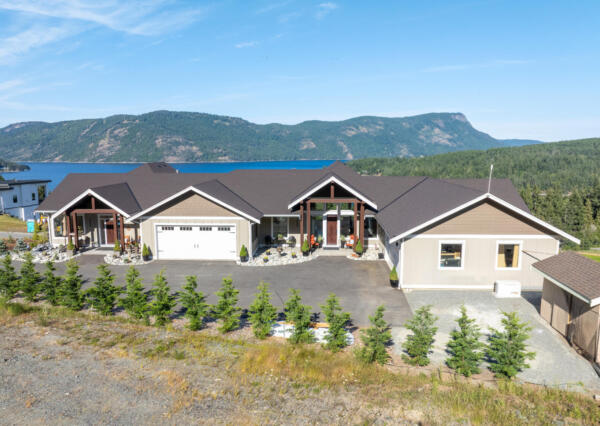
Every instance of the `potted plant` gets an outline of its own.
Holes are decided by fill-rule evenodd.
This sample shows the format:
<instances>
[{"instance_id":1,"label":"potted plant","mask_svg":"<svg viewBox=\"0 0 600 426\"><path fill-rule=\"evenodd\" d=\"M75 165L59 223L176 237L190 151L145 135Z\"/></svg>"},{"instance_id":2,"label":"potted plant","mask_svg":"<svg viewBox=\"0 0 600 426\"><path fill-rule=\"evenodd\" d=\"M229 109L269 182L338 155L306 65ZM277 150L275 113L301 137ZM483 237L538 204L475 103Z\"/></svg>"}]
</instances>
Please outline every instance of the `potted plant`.
<instances>
[{"instance_id":1,"label":"potted plant","mask_svg":"<svg viewBox=\"0 0 600 426\"><path fill-rule=\"evenodd\" d=\"M67 253L71 256L74 256L76 252L76 251L75 247L72 241L69 241L66 248L67 249Z\"/></svg>"},{"instance_id":2,"label":"potted plant","mask_svg":"<svg viewBox=\"0 0 600 426\"><path fill-rule=\"evenodd\" d=\"M319 247L323 247L323 238L320 234L317 239L318 245Z\"/></svg>"},{"instance_id":3,"label":"potted plant","mask_svg":"<svg viewBox=\"0 0 600 426\"><path fill-rule=\"evenodd\" d=\"M298 258L297 257L297 255L295 251L292 251L291 253L291 257L294 259Z\"/></svg>"},{"instance_id":4,"label":"potted plant","mask_svg":"<svg viewBox=\"0 0 600 426\"><path fill-rule=\"evenodd\" d=\"M150 251L147 245L144 242L142 250L142 257L144 261L148 261L150 258Z\"/></svg>"},{"instance_id":5,"label":"potted plant","mask_svg":"<svg viewBox=\"0 0 600 426\"><path fill-rule=\"evenodd\" d=\"M263 262L266 263L270 260L269 259L268 256L264 256L263 258Z\"/></svg>"},{"instance_id":6,"label":"potted plant","mask_svg":"<svg viewBox=\"0 0 600 426\"><path fill-rule=\"evenodd\" d=\"M248 252L248 251L245 245L242 245L241 249L240 250L240 261L243 262L247 262L249 257Z\"/></svg>"},{"instance_id":7,"label":"potted plant","mask_svg":"<svg viewBox=\"0 0 600 426\"><path fill-rule=\"evenodd\" d=\"M283 244L284 240L283 234L278 234L277 237L277 244Z\"/></svg>"},{"instance_id":8,"label":"potted plant","mask_svg":"<svg viewBox=\"0 0 600 426\"><path fill-rule=\"evenodd\" d=\"M340 239L341 248L344 248L345 246L346 241L346 237L342 235Z\"/></svg>"},{"instance_id":9,"label":"potted plant","mask_svg":"<svg viewBox=\"0 0 600 426\"><path fill-rule=\"evenodd\" d=\"M303 243L301 249L302 252L305 257L309 255L310 250L310 246L308 241L306 238Z\"/></svg>"},{"instance_id":10,"label":"potted plant","mask_svg":"<svg viewBox=\"0 0 600 426\"><path fill-rule=\"evenodd\" d=\"M265 250L267 251L265 252L267 256L271 255L271 251L268 249L269 250Z\"/></svg>"},{"instance_id":11,"label":"potted plant","mask_svg":"<svg viewBox=\"0 0 600 426\"><path fill-rule=\"evenodd\" d=\"M361 257L363 253L363 248L361 240L358 240L355 246L355 252L359 258L360 257Z\"/></svg>"},{"instance_id":12,"label":"potted plant","mask_svg":"<svg viewBox=\"0 0 600 426\"><path fill-rule=\"evenodd\" d=\"M278 254L281 256L283 256L283 250L284 250L282 246L278 246L276 250L277 250Z\"/></svg>"},{"instance_id":13,"label":"potted plant","mask_svg":"<svg viewBox=\"0 0 600 426\"><path fill-rule=\"evenodd\" d=\"M391 287L396 288L398 288L399 279L398 276L395 265L390 272L390 276L389 276Z\"/></svg>"},{"instance_id":14,"label":"potted plant","mask_svg":"<svg viewBox=\"0 0 600 426\"><path fill-rule=\"evenodd\" d=\"M290 236L288 239L287 243L290 248L294 248L296 243L296 238L294 236Z\"/></svg>"}]
</instances>

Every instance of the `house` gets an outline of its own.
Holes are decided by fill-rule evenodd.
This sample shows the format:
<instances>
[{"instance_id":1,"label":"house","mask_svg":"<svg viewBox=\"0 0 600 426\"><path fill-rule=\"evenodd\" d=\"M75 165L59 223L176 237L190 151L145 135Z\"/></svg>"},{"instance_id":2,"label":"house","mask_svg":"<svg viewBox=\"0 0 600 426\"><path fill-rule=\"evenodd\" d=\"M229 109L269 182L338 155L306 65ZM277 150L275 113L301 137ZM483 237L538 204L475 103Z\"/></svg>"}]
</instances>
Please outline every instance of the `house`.
<instances>
[{"instance_id":1,"label":"house","mask_svg":"<svg viewBox=\"0 0 600 426\"><path fill-rule=\"evenodd\" d=\"M585 355L595 362L600 362L599 334L600 324L600 263L582 256L574 252L568 251L532 264L543 278L543 291L540 309L541 316L556 330L570 342L581 349Z\"/></svg>"},{"instance_id":2,"label":"house","mask_svg":"<svg viewBox=\"0 0 600 426\"><path fill-rule=\"evenodd\" d=\"M322 236L324 248L339 248L341 236L354 235L365 247L378 248L390 267L397 266L401 288L492 288L497 279L521 281L525 285L541 285L541 278L529 268L533 262L557 254L561 240L579 241L572 236L532 215L511 182L506 179L436 179L425 177L361 176L341 162L336 162L321 170L237 170L222 174L209 173L181 174L166 163L145 164L125 174L69 174L37 210L51 214L50 231L52 244L64 244L72 238L77 246L111 246L116 239L140 241L149 247L154 257L160 259L236 259L243 244L252 254L272 236L295 237L299 244L310 235Z\"/></svg>"},{"instance_id":3,"label":"house","mask_svg":"<svg viewBox=\"0 0 600 426\"><path fill-rule=\"evenodd\" d=\"M51 180L4 180L0 182L0 213L7 214L16 217L22 220L33 219L35 211L41 201L43 201L46 195L46 186Z\"/></svg>"}]
</instances>

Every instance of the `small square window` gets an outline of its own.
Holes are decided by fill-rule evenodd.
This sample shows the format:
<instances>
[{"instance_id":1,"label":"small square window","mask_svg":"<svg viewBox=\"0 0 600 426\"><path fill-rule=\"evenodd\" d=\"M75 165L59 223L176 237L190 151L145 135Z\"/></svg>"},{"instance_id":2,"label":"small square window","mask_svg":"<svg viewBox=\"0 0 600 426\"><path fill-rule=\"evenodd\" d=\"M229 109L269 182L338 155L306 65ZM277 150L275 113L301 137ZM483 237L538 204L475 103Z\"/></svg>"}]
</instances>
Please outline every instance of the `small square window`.
<instances>
[{"instance_id":1,"label":"small square window","mask_svg":"<svg viewBox=\"0 0 600 426\"><path fill-rule=\"evenodd\" d=\"M17 203L18 202L18 198L16 194L14 195L13 196L13 203Z\"/></svg>"},{"instance_id":2,"label":"small square window","mask_svg":"<svg viewBox=\"0 0 600 426\"><path fill-rule=\"evenodd\" d=\"M32 201L35 201L36 199L36 194L34 193L30 194L32 195Z\"/></svg>"},{"instance_id":3,"label":"small square window","mask_svg":"<svg viewBox=\"0 0 600 426\"><path fill-rule=\"evenodd\" d=\"M440 251L439 264L440 268L445 269L458 269L462 268L463 264L463 242L449 242L445 243L440 243Z\"/></svg>"},{"instance_id":4,"label":"small square window","mask_svg":"<svg viewBox=\"0 0 600 426\"><path fill-rule=\"evenodd\" d=\"M516 243L498 243L497 248L497 268L519 268L520 244Z\"/></svg>"},{"instance_id":5,"label":"small square window","mask_svg":"<svg viewBox=\"0 0 600 426\"><path fill-rule=\"evenodd\" d=\"M181 231L192 231L192 227L190 226L180 226L179 229Z\"/></svg>"},{"instance_id":6,"label":"small square window","mask_svg":"<svg viewBox=\"0 0 600 426\"><path fill-rule=\"evenodd\" d=\"M212 231L212 227L210 226L200 226L199 229L199 231L204 232L208 232Z\"/></svg>"},{"instance_id":7,"label":"small square window","mask_svg":"<svg viewBox=\"0 0 600 426\"><path fill-rule=\"evenodd\" d=\"M231 231L231 227L227 226L221 226L223 227L218 227L218 231L229 232Z\"/></svg>"}]
</instances>

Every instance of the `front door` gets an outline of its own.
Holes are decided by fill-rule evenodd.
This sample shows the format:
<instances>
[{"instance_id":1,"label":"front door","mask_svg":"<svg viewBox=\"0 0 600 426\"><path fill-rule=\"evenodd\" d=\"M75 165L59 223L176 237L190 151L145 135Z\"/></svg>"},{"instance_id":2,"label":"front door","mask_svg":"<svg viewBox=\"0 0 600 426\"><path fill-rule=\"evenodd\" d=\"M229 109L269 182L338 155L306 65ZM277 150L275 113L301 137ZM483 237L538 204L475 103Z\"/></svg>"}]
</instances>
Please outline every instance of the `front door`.
<instances>
[{"instance_id":1,"label":"front door","mask_svg":"<svg viewBox=\"0 0 600 426\"><path fill-rule=\"evenodd\" d=\"M114 239L114 224L112 220L113 219L102 219L103 227L104 229L100 232L104 232L104 244L114 244L115 240Z\"/></svg>"},{"instance_id":2,"label":"front door","mask_svg":"<svg viewBox=\"0 0 600 426\"><path fill-rule=\"evenodd\" d=\"M337 216L327 216L327 245L331 245L336 246L337 244Z\"/></svg>"}]
</instances>

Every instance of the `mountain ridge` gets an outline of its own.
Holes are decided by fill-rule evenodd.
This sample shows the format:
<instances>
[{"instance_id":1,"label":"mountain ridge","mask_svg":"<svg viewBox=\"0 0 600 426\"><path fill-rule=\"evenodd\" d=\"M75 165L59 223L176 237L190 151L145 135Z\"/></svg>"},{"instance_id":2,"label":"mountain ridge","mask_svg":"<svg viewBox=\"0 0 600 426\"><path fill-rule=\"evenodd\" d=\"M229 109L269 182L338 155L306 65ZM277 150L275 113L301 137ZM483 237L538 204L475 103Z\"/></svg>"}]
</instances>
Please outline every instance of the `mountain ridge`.
<instances>
[{"instance_id":1,"label":"mountain ridge","mask_svg":"<svg viewBox=\"0 0 600 426\"><path fill-rule=\"evenodd\" d=\"M405 117L360 116L338 121L307 120L297 124L256 124L241 118L194 112L160 110L137 115L119 114L106 117L63 121L51 123L36 121L14 123L0 129L0 156L14 161L119 162L167 161L174 162L215 161L260 161L279 160L350 159L372 157L416 157L460 150L481 149L537 143L529 140L499 140L474 128L463 113L431 113Z\"/></svg>"}]
</instances>

